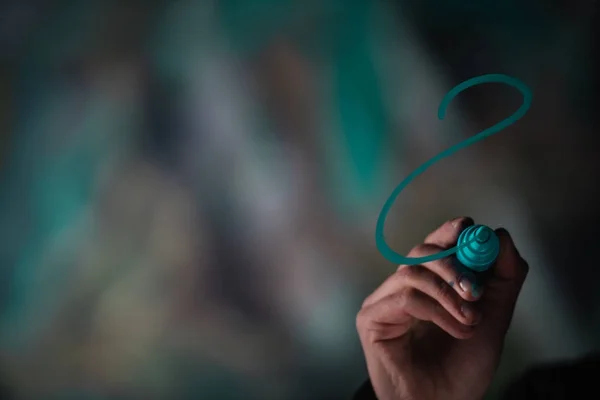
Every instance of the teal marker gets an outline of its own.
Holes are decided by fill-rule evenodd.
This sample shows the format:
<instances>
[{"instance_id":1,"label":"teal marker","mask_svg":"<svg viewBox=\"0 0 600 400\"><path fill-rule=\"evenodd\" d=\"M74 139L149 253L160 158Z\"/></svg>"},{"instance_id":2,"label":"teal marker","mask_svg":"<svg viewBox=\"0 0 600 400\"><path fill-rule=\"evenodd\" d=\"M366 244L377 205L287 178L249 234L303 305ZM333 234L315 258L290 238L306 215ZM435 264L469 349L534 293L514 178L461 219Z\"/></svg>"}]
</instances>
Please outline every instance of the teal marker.
<instances>
[{"instance_id":1,"label":"teal marker","mask_svg":"<svg viewBox=\"0 0 600 400\"><path fill-rule=\"evenodd\" d=\"M464 266L476 272L483 272L493 265L499 253L500 248L498 237L492 229L483 225L473 225L464 230L460 235L457 242L457 246L466 243L466 246L460 248L456 254L458 261Z\"/></svg>"},{"instance_id":2,"label":"teal marker","mask_svg":"<svg viewBox=\"0 0 600 400\"><path fill-rule=\"evenodd\" d=\"M435 163L478 141L482 140L506 128L524 116L529 108L532 100L532 94L528 87L519 80L502 74L490 74L468 79L449 91L443 98L438 110L438 116L440 120L444 119L448 105L459 93L473 86L485 83L503 83L518 89L523 96L523 103L515 113L494 125L471 137L443 151L423 164L406 177L394 190L382 208L377 223L375 237L377 248L384 257L395 264L415 265L440 259L456 254L457 259L464 267L476 272L483 272L491 267L499 254L499 239L492 229L483 225L476 225L468 228L460 234L456 247L428 256L411 258L400 255L389 247L384 238L384 227L387 216L395 200L401 191L414 179Z\"/></svg>"}]
</instances>

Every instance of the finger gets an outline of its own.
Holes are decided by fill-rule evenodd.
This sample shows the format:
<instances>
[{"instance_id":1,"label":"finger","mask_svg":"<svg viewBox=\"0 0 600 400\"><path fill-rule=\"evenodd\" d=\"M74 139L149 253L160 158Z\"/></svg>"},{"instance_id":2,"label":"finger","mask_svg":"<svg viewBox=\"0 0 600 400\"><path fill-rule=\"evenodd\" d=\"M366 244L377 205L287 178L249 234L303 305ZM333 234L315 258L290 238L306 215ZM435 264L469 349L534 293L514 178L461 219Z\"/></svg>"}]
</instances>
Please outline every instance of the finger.
<instances>
[{"instance_id":1,"label":"finger","mask_svg":"<svg viewBox=\"0 0 600 400\"><path fill-rule=\"evenodd\" d=\"M390 275L379 287L364 300L362 307L365 307L374 303L401 290L406 286L405 278L401 271L406 268L413 268L417 266L400 265L395 272ZM412 257L416 254L430 255L441 251L440 247L433 245L420 245L424 250L421 252L415 252L415 247L408 253L408 257ZM451 279L452 275L448 273L446 273L441 276L444 279L448 278L446 281L453 285L454 284Z\"/></svg>"},{"instance_id":2,"label":"finger","mask_svg":"<svg viewBox=\"0 0 600 400\"><path fill-rule=\"evenodd\" d=\"M470 301L478 300L481 296L482 290L474 285L475 280L473 276L462 272L456 268L452 257L448 257L426 263L421 265L437 275L451 286L464 299ZM371 304L402 289L405 284L401 276L396 273L387 278L376 291L364 300L363 307ZM413 248L408 254L409 257L423 257L440 252L442 249L435 245L427 244L423 244ZM407 268L414 268L414 266L400 265L396 272L399 272Z\"/></svg>"},{"instance_id":3,"label":"finger","mask_svg":"<svg viewBox=\"0 0 600 400\"><path fill-rule=\"evenodd\" d=\"M399 276L397 279L403 280L406 286L414 288L426 294L435 300L455 318L460 322L464 324L471 325L477 324L482 316L472 303L470 304L460 297L456 290L438 275L430 270L422 266L412 266L414 267L400 269L397 274Z\"/></svg>"},{"instance_id":4,"label":"finger","mask_svg":"<svg viewBox=\"0 0 600 400\"><path fill-rule=\"evenodd\" d=\"M456 261L454 257L446 257L441 259L421 264L426 268L438 275L451 286L452 286L459 295L464 299L470 301L478 300L481 296L483 291L480 287L476 286L474 276L471 274L464 272L455 265ZM424 244L415 247L409 253L408 257L424 257L442 251L438 246L428 244ZM404 268L404 266L400 266L399 270Z\"/></svg>"},{"instance_id":5,"label":"finger","mask_svg":"<svg viewBox=\"0 0 600 400\"><path fill-rule=\"evenodd\" d=\"M502 335L505 333L509 326L519 294L528 272L528 264L519 254L510 235L506 230L501 228L496 230L500 243L500 252L496 262L486 283L486 294L482 300L481 309L485 316L486 321L484 329Z\"/></svg>"},{"instance_id":6,"label":"finger","mask_svg":"<svg viewBox=\"0 0 600 400\"><path fill-rule=\"evenodd\" d=\"M494 267L492 270L494 277L501 280L513 282L519 286L521 285L525 279L528 272L528 265L525 260L521 257L508 231L504 228L500 228L495 230L500 242L500 252Z\"/></svg>"},{"instance_id":7,"label":"finger","mask_svg":"<svg viewBox=\"0 0 600 400\"><path fill-rule=\"evenodd\" d=\"M446 222L426 237L424 243L437 245L444 249L447 249L455 245L461 232L467 227L474 224L473 218L468 217L460 217Z\"/></svg>"},{"instance_id":8,"label":"finger","mask_svg":"<svg viewBox=\"0 0 600 400\"><path fill-rule=\"evenodd\" d=\"M362 339L372 343L402 336L411 328L416 321L425 321L433 323L452 336L458 339L465 339L471 337L474 330L472 326L461 324L437 302L422 292L411 288L407 288L401 292L384 298L360 311L357 317L357 328Z\"/></svg>"},{"instance_id":9,"label":"finger","mask_svg":"<svg viewBox=\"0 0 600 400\"><path fill-rule=\"evenodd\" d=\"M422 266L412 266L399 269L396 273L386 280L377 294L364 303L364 307L400 291L406 288L414 288L426 294L435 300L451 314L455 318L462 323L471 325L479 322L481 316L478 310L472 305L465 302L451 286L439 276L430 270Z\"/></svg>"}]
</instances>

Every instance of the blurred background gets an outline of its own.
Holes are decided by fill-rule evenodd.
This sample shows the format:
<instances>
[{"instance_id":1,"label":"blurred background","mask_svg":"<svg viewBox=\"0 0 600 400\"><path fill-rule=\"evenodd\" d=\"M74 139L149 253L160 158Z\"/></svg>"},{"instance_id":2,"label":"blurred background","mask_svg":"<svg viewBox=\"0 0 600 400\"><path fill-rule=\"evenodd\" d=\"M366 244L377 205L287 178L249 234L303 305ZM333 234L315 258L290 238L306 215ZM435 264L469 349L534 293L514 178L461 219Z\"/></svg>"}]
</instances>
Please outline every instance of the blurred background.
<instances>
[{"instance_id":1,"label":"blurred background","mask_svg":"<svg viewBox=\"0 0 600 400\"><path fill-rule=\"evenodd\" d=\"M451 104L445 121L437 120L438 105L446 92L469 77L498 72L521 79L533 92L533 104L524 118L503 131L433 166L400 195L386 223L386 239L397 252L405 253L445 220L468 214L480 223L508 229L531 266L489 399L494 399L507 382L533 363L579 356L600 346L600 270L596 259L600 168L597 146L599 67L596 58L600 26L597 2L589 0L422 1L261 0L93 1L3 0L0 11L0 384L15 399L168 399L265 400L348 399L367 376L354 320L363 299L396 269L375 248L374 232L379 210L396 185L417 166L444 149L511 115L521 104L522 96L506 85L480 85L460 94Z\"/></svg>"}]
</instances>

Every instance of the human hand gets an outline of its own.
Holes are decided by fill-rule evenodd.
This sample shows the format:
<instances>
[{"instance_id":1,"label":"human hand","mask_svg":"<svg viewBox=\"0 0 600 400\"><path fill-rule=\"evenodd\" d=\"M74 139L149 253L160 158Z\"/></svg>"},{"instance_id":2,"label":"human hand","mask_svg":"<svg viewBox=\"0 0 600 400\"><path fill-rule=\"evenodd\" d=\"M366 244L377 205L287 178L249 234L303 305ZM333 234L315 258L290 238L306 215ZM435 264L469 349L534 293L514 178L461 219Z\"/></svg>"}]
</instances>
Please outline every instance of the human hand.
<instances>
[{"instance_id":1,"label":"human hand","mask_svg":"<svg viewBox=\"0 0 600 400\"><path fill-rule=\"evenodd\" d=\"M528 265L518 252L508 232L499 228L496 232L500 241L500 253L495 264L490 270L483 289L468 281L455 266L454 256L414 266L401 265L382 285L365 300L356 321L372 385L379 400L478 400L483 397L491 382L499 362L506 333L510 324L517 298L528 271ZM461 231L474 223L471 218L458 218L444 224L428 236L422 244L412 249L407 257L421 257L436 253L454 246Z\"/></svg>"}]
</instances>

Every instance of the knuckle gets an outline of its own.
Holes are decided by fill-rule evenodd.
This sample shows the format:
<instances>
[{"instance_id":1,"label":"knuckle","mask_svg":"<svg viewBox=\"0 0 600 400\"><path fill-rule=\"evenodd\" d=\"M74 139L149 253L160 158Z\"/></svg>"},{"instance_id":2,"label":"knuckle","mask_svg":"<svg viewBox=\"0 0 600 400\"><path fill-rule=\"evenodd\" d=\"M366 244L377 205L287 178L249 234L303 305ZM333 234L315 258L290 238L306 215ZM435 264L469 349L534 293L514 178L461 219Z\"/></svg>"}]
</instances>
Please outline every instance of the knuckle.
<instances>
[{"instance_id":1,"label":"knuckle","mask_svg":"<svg viewBox=\"0 0 600 400\"><path fill-rule=\"evenodd\" d=\"M368 325L368 317L365 312L364 308L357 313L355 322L358 332L363 332Z\"/></svg>"},{"instance_id":2,"label":"knuckle","mask_svg":"<svg viewBox=\"0 0 600 400\"><path fill-rule=\"evenodd\" d=\"M460 227L474 222L472 218L467 216L463 216L452 219L446 223L450 225L454 228Z\"/></svg>"},{"instance_id":3,"label":"knuckle","mask_svg":"<svg viewBox=\"0 0 600 400\"><path fill-rule=\"evenodd\" d=\"M398 295L394 296L394 298L395 302L398 307L403 309L406 308L409 303L414 300L417 294L417 290L413 288L409 287L403 289Z\"/></svg>"},{"instance_id":4,"label":"knuckle","mask_svg":"<svg viewBox=\"0 0 600 400\"><path fill-rule=\"evenodd\" d=\"M407 268L408 268L412 267L410 265L402 264L397 267L396 272L399 272Z\"/></svg>"},{"instance_id":5,"label":"knuckle","mask_svg":"<svg viewBox=\"0 0 600 400\"><path fill-rule=\"evenodd\" d=\"M361 336L363 343L368 343L369 347L376 346L385 336L385 330L380 327L382 326L370 325L367 329L363 330Z\"/></svg>"},{"instance_id":6,"label":"knuckle","mask_svg":"<svg viewBox=\"0 0 600 400\"><path fill-rule=\"evenodd\" d=\"M456 273L454 262L452 257L445 257L433 262L437 264L437 269L438 269L442 272L446 273L447 272Z\"/></svg>"},{"instance_id":7,"label":"knuckle","mask_svg":"<svg viewBox=\"0 0 600 400\"><path fill-rule=\"evenodd\" d=\"M403 281L409 281L413 280L417 277L418 273L418 268L414 266L404 266L398 270L395 275L395 279L402 282Z\"/></svg>"},{"instance_id":8,"label":"knuckle","mask_svg":"<svg viewBox=\"0 0 600 400\"><path fill-rule=\"evenodd\" d=\"M382 333L381 325L377 324L365 309L361 309L357 314L355 323L359 338L360 338L362 343L372 345L378 342L381 337Z\"/></svg>"},{"instance_id":9,"label":"knuckle","mask_svg":"<svg viewBox=\"0 0 600 400\"><path fill-rule=\"evenodd\" d=\"M372 295L368 295L364 300L361 306L361 311L370 304L372 299Z\"/></svg>"},{"instance_id":10,"label":"knuckle","mask_svg":"<svg viewBox=\"0 0 600 400\"><path fill-rule=\"evenodd\" d=\"M429 243L422 243L412 248L406 257L412 257L417 258L429 256L433 254L438 253L444 249L438 245Z\"/></svg>"},{"instance_id":11,"label":"knuckle","mask_svg":"<svg viewBox=\"0 0 600 400\"><path fill-rule=\"evenodd\" d=\"M429 252L431 246L423 243L416 246L411 249L408 254L408 257L419 257L424 256L430 254L430 250Z\"/></svg>"}]
</instances>

